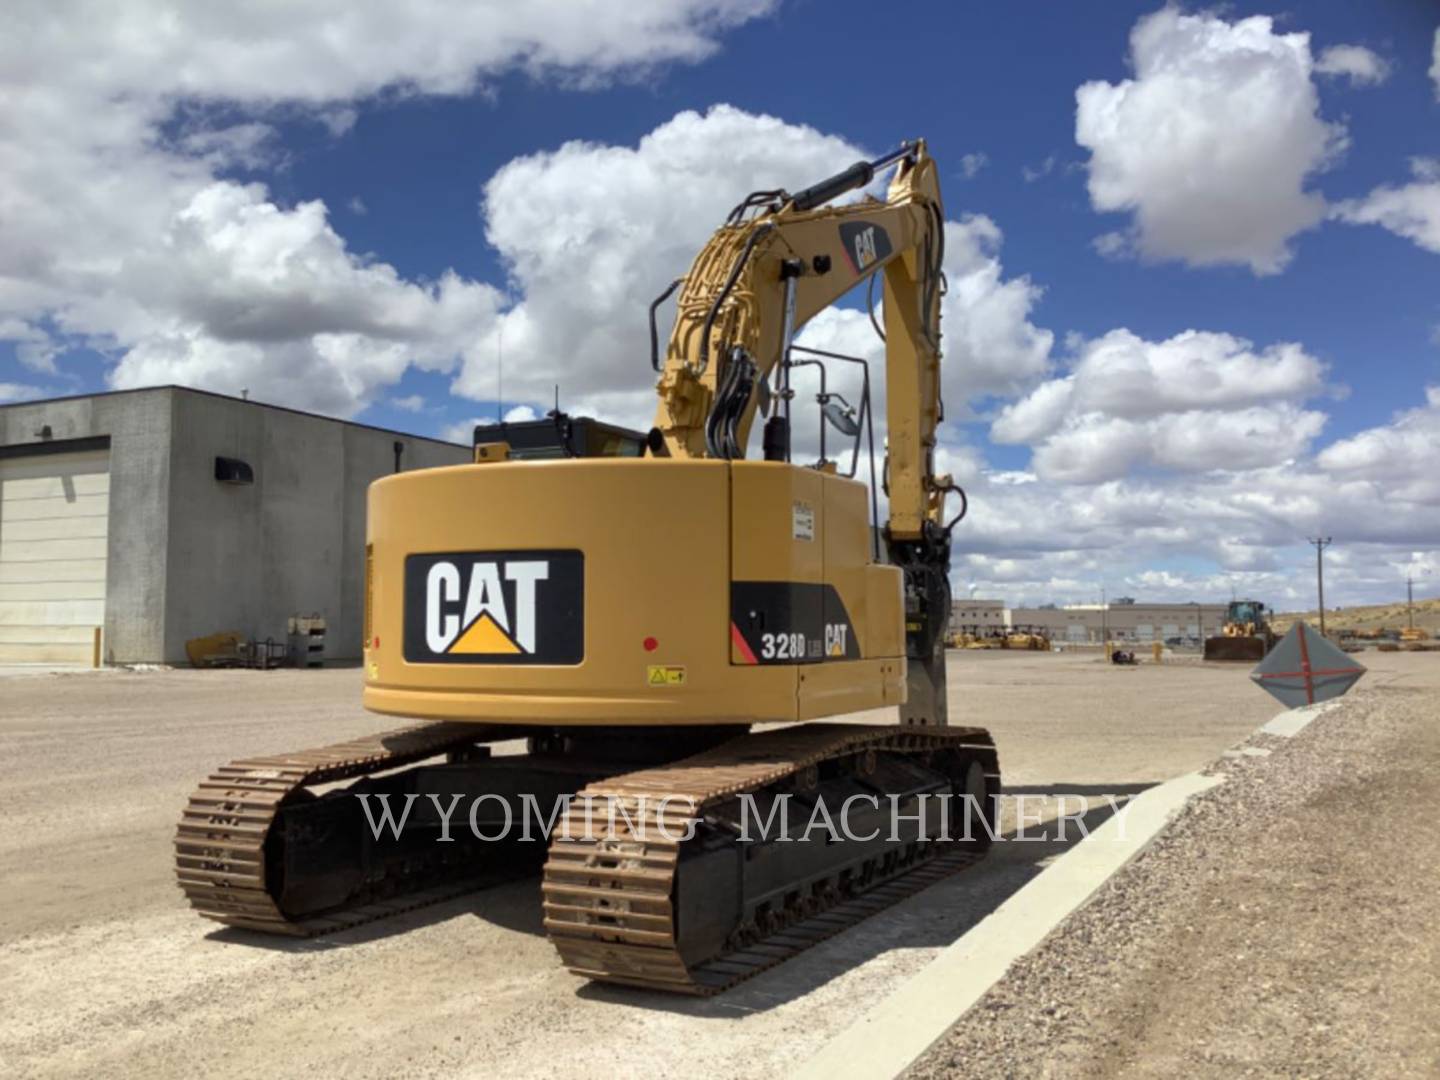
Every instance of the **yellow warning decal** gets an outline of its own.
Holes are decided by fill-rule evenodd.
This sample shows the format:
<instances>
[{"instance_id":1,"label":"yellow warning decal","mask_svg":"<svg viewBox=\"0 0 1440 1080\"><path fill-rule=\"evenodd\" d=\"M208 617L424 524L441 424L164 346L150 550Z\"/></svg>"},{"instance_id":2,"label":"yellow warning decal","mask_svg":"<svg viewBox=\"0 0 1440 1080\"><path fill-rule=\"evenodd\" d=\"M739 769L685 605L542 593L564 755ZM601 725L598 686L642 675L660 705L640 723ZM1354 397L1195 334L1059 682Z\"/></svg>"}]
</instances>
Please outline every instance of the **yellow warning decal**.
<instances>
[{"instance_id":1,"label":"yellow warning decal","mask_svg":"<svg viewBox=\"0 0 1440 1080\"><path fill-rule=\"evenodd\" d=\"M684 685L686 681L686 668L682 666L673 666L653 665L647 667L647 685L651 688Z\"/></svg>"}]
</instances>

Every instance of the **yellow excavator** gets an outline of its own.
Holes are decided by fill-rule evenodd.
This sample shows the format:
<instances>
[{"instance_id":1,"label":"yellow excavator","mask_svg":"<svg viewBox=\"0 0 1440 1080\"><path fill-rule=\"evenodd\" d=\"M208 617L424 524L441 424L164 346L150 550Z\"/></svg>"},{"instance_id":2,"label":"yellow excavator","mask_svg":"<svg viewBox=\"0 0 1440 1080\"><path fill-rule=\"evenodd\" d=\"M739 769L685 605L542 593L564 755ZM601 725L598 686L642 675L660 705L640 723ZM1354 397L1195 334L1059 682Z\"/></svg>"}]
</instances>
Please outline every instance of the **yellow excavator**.
<instances>
[{"instance_id":1,"label":"yellow excavator","mask_svg":"<svg viewBox=\"0 0 1440 1080\"><path fill-rule=\"evenodd\" d=\"M335 746L233 762L204 779L184 810L176 841L178 882L201 915L247 930L296 935L324 934L539 869L544 926L566 966L588 978L691 994L714 994L983 856L1001 783L995 747L984 729L948 725L944 654L951 531L964 513L963 492L933 467L941 416L940 325L944 223L935 163L920 140L798 192L756 191L738 205L684 274L651 307L651 358L660 402L647 434L557 412L542 421L477 428L474 464L395 474L370 486L365 574L364 706L427 723ZM868 365L793 343L803 324L855 287L883 279L884 374L888 397L882 479L889 519L879 523ZM790 376L800 364L860 363L859 407L820 386L818 422L852 441L848 473L836 461L796 462L790 433L803 401ZM900 710L895 725L815 720L884 706ZM834 203L894 166L886 197ZM678 292L669 343L661 350L656 309ZM871 489L854 477L864 433L869 432ZM817 815L844 809L848 827L815 829ZM763 419L760 459L747 458L751 426Z\"/></svg>"}]
</instances>

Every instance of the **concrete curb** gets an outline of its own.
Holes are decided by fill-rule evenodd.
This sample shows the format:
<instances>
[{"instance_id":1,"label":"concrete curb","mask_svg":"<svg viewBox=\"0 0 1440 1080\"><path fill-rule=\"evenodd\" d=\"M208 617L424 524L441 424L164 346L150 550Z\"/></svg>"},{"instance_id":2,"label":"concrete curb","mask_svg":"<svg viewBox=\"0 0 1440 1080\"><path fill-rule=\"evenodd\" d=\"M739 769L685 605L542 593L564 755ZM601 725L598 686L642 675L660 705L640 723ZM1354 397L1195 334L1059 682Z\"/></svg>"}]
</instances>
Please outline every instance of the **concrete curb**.
<instances>
[{"instance_id":1,"label":"concrete curb","mask_svg":"<svg viewBox=\"0 0 1440 1080\"><path fill-rule=\"evenodd\" d=\"M1331 700L1282 712L1260 728L1257 732L1290 739L1298 734L1319 716L1340 705L1344 698L1336 698Z\"/></svg>"},{"instance_id":2,"label":"concrete curb","mask_svg":"<svg viewBox=\"0 0 1440 1080\"><path fill-rule=\"evenodd\" d=\"M1114 874L1145 848L1192 796L1222 783L1223 778L1192 772L1141 793L949 947L885 1001L830 1042L791 1075L808 1080L862 1080L898 1075L945 1033L1020 957L1028 953Z\"/></svg>"},{"instance_id":3,"label":"concrete curb","mask_svg":"<svg viewBox=\"0 0 1440 1080\"><path fill-rule=\"evenodd\" d=\"M791 1075L801 1080L862 1080L898 1076L942 1037L1019 959L1040 944L1067 916L1085 904L1103 884L1145 849L1192 797L1224 782L1224 776L1190 773L1144 791L997 908L885 1000L820 1049ZM1320 715L1341 704L1338 699L1280 713L1254 733L1292 739ZM1248 752L1243 749L1227 751L1228 757Z\"/></svg>"}]
</instances>

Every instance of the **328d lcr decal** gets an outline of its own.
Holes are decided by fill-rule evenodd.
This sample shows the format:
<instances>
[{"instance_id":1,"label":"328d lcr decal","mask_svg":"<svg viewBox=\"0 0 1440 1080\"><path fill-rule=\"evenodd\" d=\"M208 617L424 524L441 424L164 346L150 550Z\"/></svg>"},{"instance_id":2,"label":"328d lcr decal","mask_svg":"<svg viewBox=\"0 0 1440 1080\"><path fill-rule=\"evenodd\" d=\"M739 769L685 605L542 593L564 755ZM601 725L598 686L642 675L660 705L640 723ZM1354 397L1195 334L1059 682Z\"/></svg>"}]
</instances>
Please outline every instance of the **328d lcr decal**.
<instances>
[{"instance_id":1,"label":"328d lcr decal","mask_svg":"<svg viewBox=\"0 0 1440 1080\"><path fill-rule=\"evenodd\" d=\"M820 583L737 581L731 583L731 629L732 663L755 664L800 664L859 659L863 656L848 613L834 586Z\"/></svg>"},{"instance_id":2,"label":"328d lcr decal","mask_svg":"<svg viewBox=\"0 0 1440 1080\"><path fill-rule=\"evenodd\" d=\"M584 657L583 554L578 551L493 551L411 555L406 558L404 652L406 661L423 663L578 664Z\"/></svg>"}]
</instances>

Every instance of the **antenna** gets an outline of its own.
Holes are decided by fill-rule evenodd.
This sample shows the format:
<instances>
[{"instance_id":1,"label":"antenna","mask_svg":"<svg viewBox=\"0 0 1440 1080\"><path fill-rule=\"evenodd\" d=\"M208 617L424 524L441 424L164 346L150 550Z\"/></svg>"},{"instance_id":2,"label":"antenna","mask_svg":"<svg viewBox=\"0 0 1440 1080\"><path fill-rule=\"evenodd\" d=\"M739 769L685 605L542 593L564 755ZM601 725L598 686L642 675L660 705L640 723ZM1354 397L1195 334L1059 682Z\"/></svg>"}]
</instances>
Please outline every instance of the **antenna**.
<instances>
[{"instance_id":1,"label":"antenna","mask_svg":"<svg viewBox=\"0 0 1440 1080\"><path fill-rule=\"evenodd\" d=\"M503 421L503 320L497 326L497 392L496 415L497 423Z\"/></svg>"}]
</instances>

